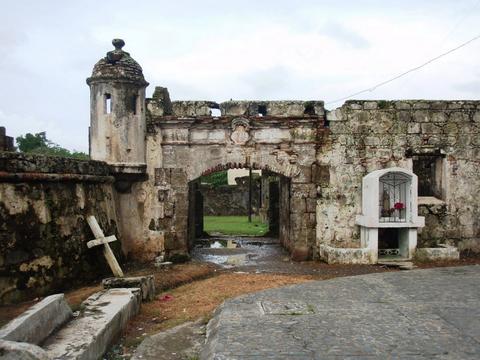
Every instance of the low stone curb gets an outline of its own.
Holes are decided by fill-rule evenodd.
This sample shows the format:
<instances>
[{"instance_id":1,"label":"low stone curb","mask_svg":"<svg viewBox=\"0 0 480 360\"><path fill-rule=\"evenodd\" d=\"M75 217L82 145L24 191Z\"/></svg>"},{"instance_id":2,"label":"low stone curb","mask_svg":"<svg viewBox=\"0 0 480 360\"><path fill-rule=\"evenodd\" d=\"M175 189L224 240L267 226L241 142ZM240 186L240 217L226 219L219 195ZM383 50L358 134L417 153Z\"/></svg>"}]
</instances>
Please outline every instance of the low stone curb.
<instances>
[{"instance_id":1,"label":"low stone curb","mask_svg":"<svg viewBox=\"0 0 480 360\"><path fill-rule=\"evenodd\" d=\"M135 288L121 288L105 290L97 293L88 298L83 304L80 315L65 326L47 340L44 347L48 355L53 359L69 359L88 360L97 359L101 357L112 343L119 335L130 319L139 312L141 301L141 294L139 289Z\"/></svg>"},{"instance_id":2,"label":"low stone curb","mask_svg":"<svg viewBox=\"0 0 480 360\"><path fill-rule=\"evenodd\" d=\"M18 317L8 323L7 325L0 329L0 339L35 344L39 344L45 340L56 329L67 321L72 317L72 312L64 297L64 294L56 294L47 297L27 310Z\"/></svg>"}]
</instances>

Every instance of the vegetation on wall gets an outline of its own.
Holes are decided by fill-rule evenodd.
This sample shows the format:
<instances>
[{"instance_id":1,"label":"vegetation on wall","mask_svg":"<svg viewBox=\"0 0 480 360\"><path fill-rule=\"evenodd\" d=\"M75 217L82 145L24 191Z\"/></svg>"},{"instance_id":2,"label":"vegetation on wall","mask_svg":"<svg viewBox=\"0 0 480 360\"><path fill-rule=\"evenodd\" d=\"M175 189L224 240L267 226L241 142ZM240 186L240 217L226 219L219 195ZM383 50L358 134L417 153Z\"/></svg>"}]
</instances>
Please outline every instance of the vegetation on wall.
<instances>
[{"instance_id":1,"label":"vegetation on wall","mask_svg":"<svg viewBox=\"0 0 480 360\"><path fill-rule=\"evenodd\" d=\"M219 171L221 172L217 172L204 176L201 177L201 183L204 184L209 184L215 187L216 187L224 185L228 185L228 178L227 171Z\"/></svg>"},{"instance_id":2,"label":"vegetation on wall","mask_svg":"<svg viewBox=\"0 0 480 360\"><path fill-rule=\"evenodd\" d=\"M16 140L18 147L19 152L56 156L67 157L79 159L89 159L89 157L86 153L75 151L76 150L71 151L62 147L55 143L47 139L46 132L42 132L34 134L28 133L24 135L17 137Z\"/></svg>"}]
</instances>

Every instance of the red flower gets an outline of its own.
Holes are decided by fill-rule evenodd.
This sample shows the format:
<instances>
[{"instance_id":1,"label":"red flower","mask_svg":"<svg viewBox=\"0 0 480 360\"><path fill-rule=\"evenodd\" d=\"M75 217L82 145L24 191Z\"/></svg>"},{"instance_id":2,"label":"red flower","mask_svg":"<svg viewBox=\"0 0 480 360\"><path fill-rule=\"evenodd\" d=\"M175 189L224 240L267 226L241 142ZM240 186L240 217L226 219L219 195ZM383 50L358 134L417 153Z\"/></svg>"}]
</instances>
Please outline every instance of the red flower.
<instances>
[{"instance_id":1,"label":"red flower","mask_svg":"<svg viewBox=\"0 0 480 360\"><path fill-rule=\"evenodd\" d=\"M405 208L405 206L402 202L398 202L394 204L394 209L399 210L401 210Z\"/></svg>"}]
</instances>

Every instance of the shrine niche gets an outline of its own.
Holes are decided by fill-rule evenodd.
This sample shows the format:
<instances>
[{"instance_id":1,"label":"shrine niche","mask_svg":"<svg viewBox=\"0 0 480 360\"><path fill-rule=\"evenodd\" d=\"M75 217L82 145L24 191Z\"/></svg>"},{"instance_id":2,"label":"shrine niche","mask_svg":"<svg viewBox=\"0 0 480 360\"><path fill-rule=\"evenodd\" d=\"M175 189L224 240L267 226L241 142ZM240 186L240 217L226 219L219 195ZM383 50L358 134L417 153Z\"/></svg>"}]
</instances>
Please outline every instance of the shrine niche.
<instances>
[{"instance_id":1,"label":"shrine niche","mask_svg":"<svg viewBox=\"0 0 480 360\"><path fill-rule=\"evenodd\" d=\"M380 201L379 203L380 217L379 221L383 223L394 222L407 222L407 204L409 203L411 196L411 178L407 175L397 172L390 172L379 178L379 195Z\"/></svg>"},{"instance_id":2,"label":"shrine niche","mask_svg":"<svg viewBox=\"0 0 480 360\"><path fill-rule=\"evenodd\" d=\"M363 248L368 248L373 262L377 262L379 257L403 259L412 259L417 245L417 229L424 226L424 218L417 215L417 176L410 171L402 168L391 168L372 172L363 178L362 187L362 215L357 216L356 222L361 228L361 242Z\"/></svg>"}]
</instances>

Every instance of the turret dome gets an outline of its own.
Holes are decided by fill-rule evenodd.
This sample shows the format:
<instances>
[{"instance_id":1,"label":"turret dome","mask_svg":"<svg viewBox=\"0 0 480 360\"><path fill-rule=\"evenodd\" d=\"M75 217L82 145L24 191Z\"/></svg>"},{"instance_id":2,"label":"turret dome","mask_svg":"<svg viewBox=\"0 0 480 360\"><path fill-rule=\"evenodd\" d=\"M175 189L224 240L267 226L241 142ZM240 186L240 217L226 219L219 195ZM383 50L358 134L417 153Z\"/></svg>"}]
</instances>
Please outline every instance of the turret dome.
<instances>
[{"instance_id":1,"label":"turret dome","mask_svg":"<svg viewBox=\"0 0 480 360\"><path fill-rule=\"evenodd\" d=\"M91 77L87 79L87 85L99 81L115 81L130 82L145 86L149 85L144 78L141 66L131 57L129 53L122 50L122 49L125 44L124 40L120 39L113 39L112 43L116 50L114 50L107 52L106 56L98 61L94 66Z\"/></svg>"}]
</instances>

